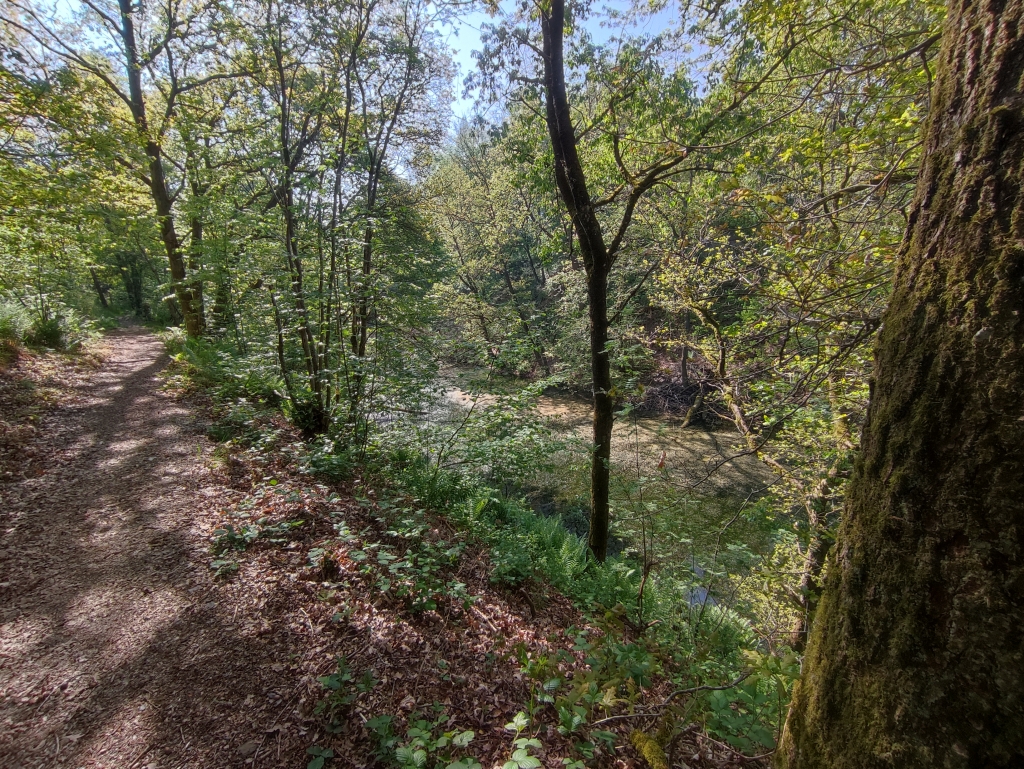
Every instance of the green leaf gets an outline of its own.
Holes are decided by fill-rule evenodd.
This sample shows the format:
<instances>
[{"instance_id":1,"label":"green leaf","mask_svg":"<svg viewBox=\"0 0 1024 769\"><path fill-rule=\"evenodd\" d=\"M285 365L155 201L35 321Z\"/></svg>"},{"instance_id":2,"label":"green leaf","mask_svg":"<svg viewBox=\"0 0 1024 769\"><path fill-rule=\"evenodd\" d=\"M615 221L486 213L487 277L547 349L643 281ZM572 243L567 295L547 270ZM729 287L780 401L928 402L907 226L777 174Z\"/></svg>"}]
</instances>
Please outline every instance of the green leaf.
<instances>
[{"instance_id":1,"label":"green leaf","mask_svg":"<svg viewBox=\"0 0 1024 769\"><path fill-rule=\"evenodd\" d=\"M505 725L504 729L511 731L522 732L529 724L529 719L523 711L517 713L512 722Z\"/></svg>"},{"instance_id":2,"label":"green leaf","mask_svg":"<svg viewBox=\"0 0 1024 769\"><path fill-rule=\"evenodd\" d=\"M524 749L513 751L511 758L513 762L517 765L519 769L538 769L543 766L540 760L532 756Z\"/></svg>"},{"instance_id":3,"label":"green leaf","mask_svg":"<svg viewBox=\"0 0 1024 769\"><path fill-rule=\"evenodd\" d=\"M317 745L308 747L306 752L314 757L309 762L306 769L322 769L327 759L334 757L333 750L329 748L325 749Z\"/></svg>"}]
</instances>

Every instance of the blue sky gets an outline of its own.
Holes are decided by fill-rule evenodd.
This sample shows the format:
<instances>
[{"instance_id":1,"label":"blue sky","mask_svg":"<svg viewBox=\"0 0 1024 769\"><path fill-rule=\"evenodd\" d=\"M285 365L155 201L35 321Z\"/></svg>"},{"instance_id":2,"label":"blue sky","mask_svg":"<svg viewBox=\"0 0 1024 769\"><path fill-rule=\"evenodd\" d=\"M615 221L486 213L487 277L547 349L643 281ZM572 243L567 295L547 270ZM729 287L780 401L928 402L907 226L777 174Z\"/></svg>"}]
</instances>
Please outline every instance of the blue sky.
<instances>
[{"instance_id":1,"label":"blue sky","mask_svg":"<svg viewBox=\"0 0 1024 769\"><path fill-rule=\"evenodd\" d=\"M472 56L472 51L481 49L480 34L481 25L493 20L485 12L475 11L464 14L452 27L448 39L448 44L452 50L453 58L459 69L454 85L453 92L455 96L453 111L456 119L468 117L473 113L473 99L462 98L463 81L467 75L475 69L475 62Z\"/></svg>"},{"instance_id":2,"label":"blue sky","mask_svg":"<svg viewBox=\"0 0 1024 769\"><path fill-rule=\"evenodd\" d=\"M463 98L463 79L477 67L471 53L481 49L480 34L481 25L495 22L485 11L472 11L464 14L449 28L448 43L453 53L453 59L460 69L453 88L455 100L452 106L455 119L466 118L473 114L474 102L472 98ZM613 26L608 25L606 13L596 12L602 10L626 13L633 4L628 0L611 0L595 7L595 11L584 25L597 43L605 42L622 30L622 21L618 22ZM645 19L643 25L629 24L628 31L633 33L644 32L655 34L676 21L678 10L670 3L666 9ZM503 6L510 5L509 0L504 0Z\"/></svg>"},{"instance_id":3,"label":"blue sky","mask_svg":"<svg viewBox=\"0 0 1024 769\"><path fill-rule=\"evenodd\" d=\"M454 100L452 108L455 121L473 115L475 106L473 97L463 98L463 79L477 67L471 53L481 50L480 30L482 25L498 21L483 10L463 12L446 30L447 43L452 50L454 60L459 69L453 87ZM608 23L608 11L625 15L633 5L633 0L607 0L602 3L595 3L591 17L583 24L596 42L603 43L622 30L622 22ZM671 1L665 10L647 18L642 26L630 23L629 32L645 32L656 34L667 25L675 21L677 10ZM69 21L73 16L73 11L81 7L78 0L53 0L53 7L59 17ZM502 0L501 5L506 8L513 8L516 0Z\"/></svg>"}]
</instances>

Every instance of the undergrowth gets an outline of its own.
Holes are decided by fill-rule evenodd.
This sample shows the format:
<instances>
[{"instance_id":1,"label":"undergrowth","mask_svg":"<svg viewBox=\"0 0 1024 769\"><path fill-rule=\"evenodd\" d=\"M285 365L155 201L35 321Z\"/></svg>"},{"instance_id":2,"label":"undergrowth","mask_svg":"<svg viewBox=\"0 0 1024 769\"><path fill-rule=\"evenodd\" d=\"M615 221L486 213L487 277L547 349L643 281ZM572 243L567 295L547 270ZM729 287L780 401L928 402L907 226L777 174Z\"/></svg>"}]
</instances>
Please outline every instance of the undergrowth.
<instances>
[{"instance_id":1,"label":"undergrowth","mask_svg":"<svg viewBox=\"0 0 1024 769\"><path fill-rule=\"evenodd\" d=\"M60 351L73 351L78 349L85 341L94 336L96 324L77 310L52 297L40 296L27 299L0 298L0 346L9 349L25 346Z\"/></svg>"},{"instance_id":2,"label":"undergrowth","mask_svg":"<svg viewBox=\"0 0 1024 769\"><path fill-rule=\"evenodd\" d=\"M550 584L585 610L604 631L597 639L574 636L575 650L588 652L585 664L574 668L569 656L556 661L518 660L538 688L537 702L553 708L563 734L597 746L590 735L596 715L615 707L640 708L643 694L655 678L670 680L677 689L687 690L686 705L676 713L681 724L699 720L708 732L740 750L751 752L773 748L798 668L795 656L775 656L762 652L748 622L735 612L709 601L693 602L694 581L658 575L647 578L641 603L642 565L629 556L611 557L602 565L589 557L585 541L568 531L557 518L538 515L521 500L503 498L492 488L458 471L438 470L426 457L405 451L375 454L363 468L376 488L389 489L425 505L464 532L467 538L484 544L489 554L491 581L509 589L534 581ZM735 687L714 689L740 679ZM561 666L561 677L552 671Z\"/></svg>"},{"instance_id":3,"label":"undergrowth","mask_svg":"<svg viewBox=\"0 0 1024 769\"><path fill-rule=\"evenodd\" d=\"M598 563L589 556L585 540L568 529L560 517L539 515L524 501L495 486L493 472L473 473L470 465L449 467L411 440L393 440L394 433L352 445L330 436L310 444L302 459L305 470L326 479L351 485L359 502L377 519L381 532L351 532L344 521L336 522L337 541L381 594L390 595L411 612L438 610L440 605L468 607L474 598L451 575L467 547L486 549L491 583L498 589L521 590L547 584L573 600L592 620L597 631L567 630L568 650L542 657L522 648L511 652L533 689L519 720L508 726L515 735L509 754L509 768L535 766L531 751L537 724L548 722L575 746L565 765L579 769L612 749L615 730L628 725L632 746L644 756L668 753L692 723L741 752L756 753L774 748L798 666L795 655L769 655L748 620L713 599L699 569L650 570L631 550ZM283 408L280 381L269 364L234 356L227 347L177 338L170 341L179 386L202 388L215 396L221 418L212 432L215 438L270 449L274 444L272 419L259 417ZM430 766L466 768L478 765L467 751L468 733L446 731L444 713L417 719L401 734L392 715L383 714L365 724L377 740L379 762L394 767ZM372 687L372 673L359 676L339 665L338 672L320 680L327 692L319 711L328 724L340 725L362 687ZM258 525L220 531L216 546L221 556L264 535ZM326 543L307 554L311 567L330 571L331 545ZM429 534L431 517L443 518L457 534L442 541ZM540 433L525 431L527 450L539 457ZM323 766L332 756L316 745L309 766ZM651 691L659 685L671 694L655 702ZM484 422L486 431L510 421ZM500 451L514 451L515 444L506 442Z\"/></svg>"}]
</instances>

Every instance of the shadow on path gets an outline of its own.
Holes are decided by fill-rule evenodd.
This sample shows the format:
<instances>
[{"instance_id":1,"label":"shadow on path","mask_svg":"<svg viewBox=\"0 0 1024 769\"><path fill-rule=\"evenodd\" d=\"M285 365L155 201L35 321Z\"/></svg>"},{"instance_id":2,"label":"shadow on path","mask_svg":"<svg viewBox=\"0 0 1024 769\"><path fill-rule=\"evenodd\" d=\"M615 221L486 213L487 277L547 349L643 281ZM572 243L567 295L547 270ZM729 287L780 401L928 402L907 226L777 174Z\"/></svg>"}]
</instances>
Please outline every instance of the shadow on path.
<instances>
[{"instance_id":1,"label":"shadow on path","mask_svg":"<svg viewBox=\"0 0 1024 769\"><path fill-rule=\"evenodd\" d=\"M286 628L259 636L237 632L232 591L211 580L206 537L194 526L195 509L232 497L200 459L210 448L195 417L160 388L159 373L169 362L157 338L139 330L125 330L109 336L110 358L78 394L77 404L56 409L43 423L41 440L54 440L43 475L0 487L0 764L5 769L60 766L151 767L257 765L286 766L268 752L245 760L238 746L263 734L287 700L279 693L295 685L285 674L274 673L269 662L286 656L297 641Z\"/></svg>"}]
</instances>

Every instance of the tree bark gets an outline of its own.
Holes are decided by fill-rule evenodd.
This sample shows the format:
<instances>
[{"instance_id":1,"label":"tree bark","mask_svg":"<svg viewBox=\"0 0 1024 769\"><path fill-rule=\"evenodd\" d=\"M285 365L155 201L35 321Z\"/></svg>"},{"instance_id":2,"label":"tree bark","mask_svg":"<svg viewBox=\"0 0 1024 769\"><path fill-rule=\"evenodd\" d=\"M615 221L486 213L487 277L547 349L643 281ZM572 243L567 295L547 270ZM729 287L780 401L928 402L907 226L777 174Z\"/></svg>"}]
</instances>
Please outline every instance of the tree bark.
<instances>
[{"instance_id":1,"label":"tree bark","mask_svg":"<svg viewBox=\"0 0 1024 769\"><path fill-rule=\"evenodd\" d=\"M845 512L779 754L779 767L1009 767L1024 764L1024 372L1024 50L1022 2L953 0L949 7L917 191L896 273L894 293L877 343L874 388Z\"/></svg>"},{"instance_id":2,"label":"tree bark","mask_svg":"<svg viewBox=\"0 0 1024 769\"><path fill-rule=\"evenodd\" d=\"M366 372L364 368L371 319L371 286L373 262L373 243L375 235L372 223L367 223L364 231L361 266L359 274L358 295L352 311L352 325L351 346L352 352L356 359L354 363L357 368L353 375L349 403L350 417L358 420L358 413L364 399ZM368 198L368 210L372 210L375 201L373 197L373 186L371 183Z\"/></svg>"},{"instance_id":3,"label":"tree bark","mask_svg":"<svg viewBox=\"0 0 1024 769\"><path fill-rule=\"evenodd\" d=\"M682 346L680 358L680 376L682 387L688 387L690 383L688 367L689 351L690 353L689 342L690 335L692 332L692 324L690 310L684 309L683 334L684 340Z\"/></svg>"},{"instance_id":4,"label":"tree bark","mask_svg":"<svg viewBox=\"0 0 1024 769\"><path fill-rule=\"evenodd\" d=\"M109 309L109 304L106 296L107 286L101 282L94 267L90 267L90 273L93 283L94 288L96 292L102 307L105 309Z\"/></svg>"},{"instance_id":5,"label":"tree bark","mask_svg":"<svg viewBox=\"0 0 1024 769\"><path fill-rule=\"evenodd\" d=\"M542 12L543 59L547 125L554 152L556 183L576 233L586 274L590 327L590 346L594 404L593 425L593 447L591 455L591 505L589 546L597 560L604 561L607 555L609 514L610 447L614 417L610 361L607 346L609 340L607 303L608 279L612 261L587 186L586 177L577 151L577 141L572 124L564 75L563 44L565 18L564 0L552 0L549 10Z\"/></svg>"},{"instance_id":6,"label":"tree bark","mask_svg":"<svg viewBox=\"0 0 1024 769\"><path fill-rule=\"evenodd\" d=\"M826 525L825 509L830 491L828 481L823 479L816 487L805 495L805 506L808 516L809 538L804 557L804 565L797 591L797 602L800 612L791 634L790 645L794 651L803 652L806 647L807 635L819 602L821 585L820 578L831 544Z\"/></svg>"}]
</instances>

